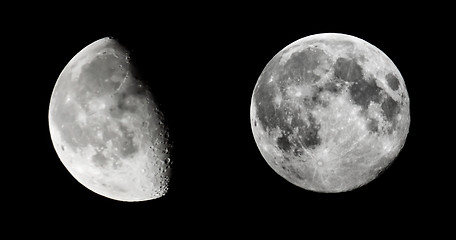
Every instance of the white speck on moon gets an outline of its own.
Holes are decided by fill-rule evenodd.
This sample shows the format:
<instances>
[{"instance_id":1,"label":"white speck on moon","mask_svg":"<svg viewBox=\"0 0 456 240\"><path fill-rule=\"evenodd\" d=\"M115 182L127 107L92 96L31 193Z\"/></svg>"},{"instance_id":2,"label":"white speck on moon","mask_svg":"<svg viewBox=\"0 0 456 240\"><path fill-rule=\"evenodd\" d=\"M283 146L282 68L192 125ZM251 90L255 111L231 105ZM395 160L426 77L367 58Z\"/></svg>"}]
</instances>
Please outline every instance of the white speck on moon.
<instances>
[{"instance_id":1,"label":"white speck on moon","mask_svg":"<svg viewBox=\"0 0 456 240\"><path fill-rule=\"evenodd\" d=\"M74 178L83 185L94 192L109 198L122 201L142 201L158 198L166 194L171 174L168 136L166 126L162 123L164 119L156 105L149 89L145 88L142 79L137 79L131 73L135 67L129 62L129 52L114 39L104 38L94 42L83 49L72 58L62 71L54 87L49 107L49 127L54 147L61 161Z\"/></svg>"}]
</instances>

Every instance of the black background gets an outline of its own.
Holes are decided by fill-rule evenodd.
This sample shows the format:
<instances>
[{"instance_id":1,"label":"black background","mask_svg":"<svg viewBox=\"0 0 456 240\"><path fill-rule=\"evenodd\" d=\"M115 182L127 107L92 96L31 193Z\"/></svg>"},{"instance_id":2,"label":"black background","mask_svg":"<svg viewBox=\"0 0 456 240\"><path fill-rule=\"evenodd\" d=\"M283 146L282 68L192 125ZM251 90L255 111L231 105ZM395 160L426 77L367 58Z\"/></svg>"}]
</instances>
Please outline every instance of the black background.
<instances>
[{"instance_id":1,"label":"black background","mask_svg":"<svg viewBox=\"0 0 456 240\"><path fill-rule=\"evenodd\" d=\"M438 31L438 20L426 18L435 11L422 6L405 10L379 9L375 6L355 9L336 6L276 6L266 10L255 7L223 5L185 6L135 6L126 4L94 9L86 8L77 11L68 6L65 11L36 11L22 15L20 27L10 26L12 31L6 38L14 44L16 53L13 64L22 77L13 83L21 90L20 108L14 108L20 118L10 120L25 127L25 131L15 134L11 141L20 153L15 156L20 172L11 171L13 205L16 210L14 223L56 228L78 226L84 226L88 229L134 229L144 227L144 231L170 226L189 227L194 234L206 233L212 229L238 234L259 224L263 232L280 232L278 225L288 225L291 232L319 228L370 229L374 232L393 227L413 232L423 226L429 227L437 215L447 213L441 207L445 199L437 187L444 181L435 175L439 167L429 163L442 159L433 149L437 143L432 136L435 128L431 127L432 111L438 112L439 106L433 104L432 90L424 83L430 81L429 62L435 35ZM273 171L260 154L253 137L250 125L250 101L254 86L264 67L275 54L292 42L306 36L326 32L347 33L370 42L388 55L399 69L406 83L411 101L411 124L406 144L396 160L386 172L367 185L351 192L335 194L325 194L306 191L288 182ZM158 199L144 202L129 203L112 200L91 192L75 180L64 167L53 148L48 128L48 105L54 85L61 71L73 56L91 42L107 36L114 37L133 50L167 116L175 145L172 183L168 194ZM293 223L299 224L297 228L289 226Z\"/></svg>"}]
</instances>

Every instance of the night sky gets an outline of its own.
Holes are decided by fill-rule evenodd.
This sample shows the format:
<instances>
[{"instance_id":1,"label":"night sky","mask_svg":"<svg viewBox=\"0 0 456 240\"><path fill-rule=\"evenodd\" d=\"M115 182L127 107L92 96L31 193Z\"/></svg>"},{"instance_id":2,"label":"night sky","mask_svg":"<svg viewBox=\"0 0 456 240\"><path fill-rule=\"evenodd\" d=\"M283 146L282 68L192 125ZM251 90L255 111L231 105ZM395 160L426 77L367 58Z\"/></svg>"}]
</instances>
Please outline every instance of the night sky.
<instances>
[{"instance_id":1,"label":"night sky","mask_svg":"<svg viewBox=\"0 0 456 240\"><path fill-rule=\"evenodd\" d=\"M151 225L166 223L198 229L212 228L236 232L241 229L250 229L250 223L264 223L264 230L277 223L288 225L287 221L331 226L337 222L348 225L365 226L382 216L393 226L399 226L401 222L422 223L421 216L434 213L435 199L439 195L431 176L426 175L436 166L425 165L426 161L440 161L434 152L428 151L433 130L427 127L430 116L426 109L435 109L421 92L427 88L422 83L429 80L423 71L428 65L423 59L423 44L431 40L430 35L422 32L436 30L419 19L417 14L411 17L393 18L394 13L384 14L382 19L369 15L347 18L304 12L300 14L277 13L233 7L233 12L214 5L212 10L187 11L184 7L178 11L172 8L154 9L148 14L126 10L128 16L120 17L104 12L88 11L75 17L74 13L36 14L26 19L21 28L14 28L8 39L20 46L20 51L29 52L29 56L19 55L15 65L30 64L31 69L19 71L27 76L17 80L17 86L27 86L28 99L21 100L22 110L16 109L22 117L15 121L30 127L25 134L16 134L13 141L25 138L32 149L17 150L23 153L13 161L21 161L24 176L13 178L23 187L14 189L12 196L18 196L20 218L29 218L36 222L49 218L52 226L102 223L104 228L111 222ZM411 125L405 146L394 163L379 177L367 185L351 192L335 194L316 193L302 189L288 182L273 171L263 158L255 143L250 125L250 103L253 89L263 69L276 53L292 42L306 36L325 32L345 33L364 39L381 50L392 59L404 78L410 98L411 110ZM87 45L105 36L112 36L131 49L154 89L154 94L167 115L174 143L173 177L168 194L161 198L145 202L129 203L112 200L94 193L77 182L64 167L53 148L48 127L48 106L53 87L60 73L73 56ZM87 223L77 223L77 218L87 219Z\"/></svg>"}]
</instances>

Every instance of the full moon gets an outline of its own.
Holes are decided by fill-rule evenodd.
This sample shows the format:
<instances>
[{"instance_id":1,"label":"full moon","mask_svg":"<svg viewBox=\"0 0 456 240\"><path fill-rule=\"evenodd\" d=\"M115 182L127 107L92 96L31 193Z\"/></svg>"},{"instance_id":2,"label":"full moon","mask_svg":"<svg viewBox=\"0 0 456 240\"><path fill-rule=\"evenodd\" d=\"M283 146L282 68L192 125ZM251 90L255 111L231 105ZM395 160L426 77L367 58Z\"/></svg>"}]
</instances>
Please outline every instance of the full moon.
<instances>
[{"instance_id":1,"label":"full moon","mask_svg":"<svg viewBox=\"0 0 456 240\"><path fill-rule=\"evenodd\" d=\"M394 63L380 50L366 41L349 35L332 33L323 33L309 36L296 41L287 46L272 58L261 74L255 86L251 102L251 124L254 137L261 154L273 170L288 181L302 188L317 192L341 192L353 190L372 181L394 161L405 143L410 123L409 98L404 80Z\"/></svg>"},{"instance_id":2,"label":"full moon","mask_svg":"<svg viewBox=\"0 0 456 240\"><path fill-rule=\"evenodd\" d=\"M142 78L131 60L130 51L113 38L103 38L92 43L75 55L65 67L58 78L52 93L48 115L50 134L55 149L61 161L73 177L85 187L102 196L121 201L141 201L159 198L167 193L171 172L171 167L169 133L165 123L165 117L151 93L151 89Z\"/></svg>"}]
</instances>

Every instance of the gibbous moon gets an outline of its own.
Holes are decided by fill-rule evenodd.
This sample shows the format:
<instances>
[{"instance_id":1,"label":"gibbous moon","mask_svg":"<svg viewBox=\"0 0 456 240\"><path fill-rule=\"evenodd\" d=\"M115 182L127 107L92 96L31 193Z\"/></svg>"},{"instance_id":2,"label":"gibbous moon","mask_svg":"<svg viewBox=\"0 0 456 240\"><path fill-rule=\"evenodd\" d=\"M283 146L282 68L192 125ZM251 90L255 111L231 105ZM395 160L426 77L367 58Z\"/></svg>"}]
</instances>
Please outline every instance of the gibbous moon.
<instances>
[{"instance_id":1,"label":"gibbous moon","mask_svg":"<svg viewBox=\"0 0 456 240\"><path fill-rule=\"evenodd\" d=\"M109 38L103 38L92 43L75 55L65 67L58 78L51 97L49 108L49 128L54 147L61 161L74 178L87 188L100 195L120 201L141 201L159 198L167 193L171 172L169 133L164 121L164 116L156 104L149 88L138 73L131 61L129 51L116 40Z\"/></svg>"},{"instance_id":2,"label":"gibbous moon","mask_svg":"<svg viewBox=\"0 0 456 240\"><path fill-rule=\"evenodd\" d=\"M254 89L251 105L251 124L256 143L262 155L274 171L293 184L305 189L318 192L341 192L355 189L372 181L393 162L405 143L410 123L409 98L404 80L394 63L380 50L364 40L348 35L332 33L312 35L298 40L287 46L272 58L261 74Z\"/></svg>"}]
</instances>

